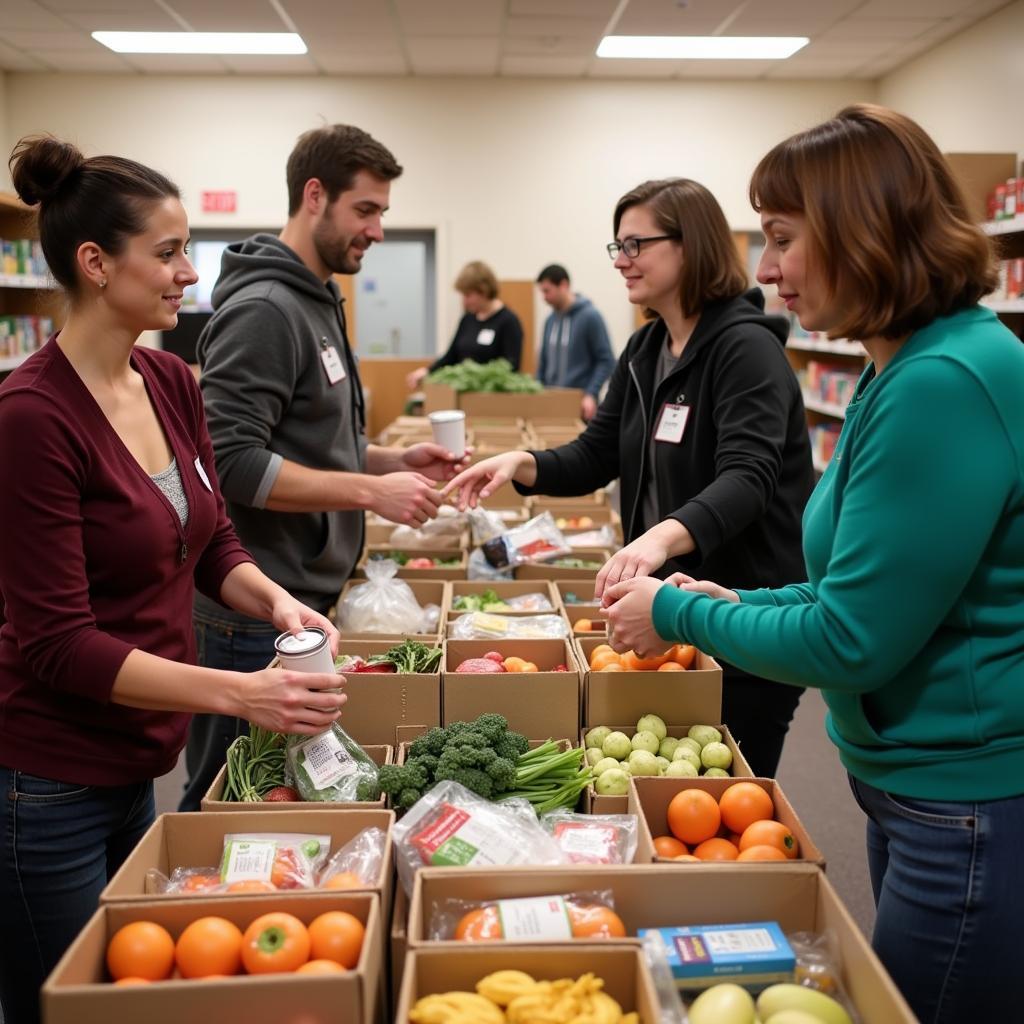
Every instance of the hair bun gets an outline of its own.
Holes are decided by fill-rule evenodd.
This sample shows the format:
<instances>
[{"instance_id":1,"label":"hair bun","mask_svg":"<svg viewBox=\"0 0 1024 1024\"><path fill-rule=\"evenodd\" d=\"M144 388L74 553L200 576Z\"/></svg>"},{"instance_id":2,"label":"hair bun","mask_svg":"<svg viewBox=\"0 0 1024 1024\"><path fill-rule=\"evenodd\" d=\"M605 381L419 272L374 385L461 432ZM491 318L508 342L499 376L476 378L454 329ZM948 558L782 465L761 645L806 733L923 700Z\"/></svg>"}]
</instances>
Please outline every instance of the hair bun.
<instances>
[{"instance_id":1,"label":"hair bun","mask_svg":"<svg viewBox=\"0 0 1024 1024\"><path fill-rule=\"evenodd\" d=\"M86 162L78 147L50 136L23 137L15 146L9 162L12 183L20 199L29 206L48 202L58 195L67 182Z\"/></svg>"}]
</instances>

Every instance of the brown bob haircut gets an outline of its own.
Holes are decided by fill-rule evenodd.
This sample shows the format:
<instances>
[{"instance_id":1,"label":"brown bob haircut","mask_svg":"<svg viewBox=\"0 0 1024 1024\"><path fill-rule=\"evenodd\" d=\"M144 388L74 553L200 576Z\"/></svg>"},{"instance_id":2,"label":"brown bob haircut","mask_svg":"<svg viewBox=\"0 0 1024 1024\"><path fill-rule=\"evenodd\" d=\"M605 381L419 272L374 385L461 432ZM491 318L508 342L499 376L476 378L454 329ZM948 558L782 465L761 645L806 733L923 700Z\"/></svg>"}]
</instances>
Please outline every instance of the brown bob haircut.
<instances>
[{"instance_id":1,"label":"brown bob haircut","mask_svg":"<svg viewBox=\"0 0 1024 1024\"><path fill-rule=\"evenodd\" d=\"M754 210L805 216L809 234L807 256L819 266L830 296L841 298L845 314L829 330L829 337L897 339L941 317L972 305L995 288L998 278L995 253L988 238L970 219L961 188L933 140L910 118L878 105L860 104L845 107L833 119L781 142L760 161L750 181L749 196Z\"/></svg>"},{"instance_id":2,"label":"brown bob haircut","mask_svg":"<svg viewBox=\"0 0 1024 1024\"><path fill-rule=\"evenodd\" d=\"M661 232L680 237L684 252L684 263L679 296L683 315L691 316L713 301L736 297L748 288L748 277L723 211L709 190L691 179L671 178L644 182L620 198L613 214L613 229L617 238L622 215L630 208L642 205L649 207Z\"/></svg>"},{"instance_id":3,"label":"brown bob haircut","mask_svg":"<svg viewBox=\"0 0 1024 1024\"><path fill-rule=\"evenodd\" d=\"M491 300L497 298L499 291L498 281L492 269L486 264L480 261L472 261L463 267L459 273L454 284L455 289L462 294L476 292Z\"/></svg>"},{"instance_id":4,"label":"brown bob haircut","mask_svg":"<svg viewBox=\"0 0 1024 1024\"><path fill-rule=\"evenodd\" d=\"M307 131L300 136L288 159L286 173L289 198L289 216L293 215L301 208L303 192L307 181L314 178L319 180L326 191L329 204L333 203L341 192L351 189L356 175L360 170L366 170L382 181L391 181L400 176L403 170L390 151L366 132L354 126L335 124Z\"/></svg>"}]
</instances>

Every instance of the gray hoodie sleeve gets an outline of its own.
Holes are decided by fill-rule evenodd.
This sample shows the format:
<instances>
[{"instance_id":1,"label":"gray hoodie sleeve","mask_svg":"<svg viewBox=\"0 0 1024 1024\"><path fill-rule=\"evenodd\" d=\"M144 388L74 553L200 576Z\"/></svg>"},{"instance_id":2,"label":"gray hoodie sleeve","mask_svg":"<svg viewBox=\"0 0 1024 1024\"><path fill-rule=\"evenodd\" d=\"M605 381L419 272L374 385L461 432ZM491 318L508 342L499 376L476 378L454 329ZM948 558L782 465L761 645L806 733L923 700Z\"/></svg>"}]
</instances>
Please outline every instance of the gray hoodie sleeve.
<instances>
[{"instance_id":1,"label":"gray hoodie sleeve","mask_svg":"<svg viewBox=\"0 0 1024 1024\"><path fill-rule=\"evenodd\" d=\"M202 371L200 380L222 493L231 501L263 509L284 460L271 449L274 431L290 403L300 371L298 346L291 343L289 323L272 303L256 298L222 307L208 323L198 343L198 356Z\"/></svg>"},{"instance_id":2,"label":"gray hoodie sleeve","mask_svg":"<svg viewBox=\"0 0 1024 1024\"><path fill-rule=\"evenodd\" d=\"M615 366L615 360L604 320L596 308L592 306L585 311L586 316L585 325L587 346L590 350L592 370L590 378L585 387L585 392L595 398L599 396L601 389L610 376Z\"/></svg>"}]
</instances>

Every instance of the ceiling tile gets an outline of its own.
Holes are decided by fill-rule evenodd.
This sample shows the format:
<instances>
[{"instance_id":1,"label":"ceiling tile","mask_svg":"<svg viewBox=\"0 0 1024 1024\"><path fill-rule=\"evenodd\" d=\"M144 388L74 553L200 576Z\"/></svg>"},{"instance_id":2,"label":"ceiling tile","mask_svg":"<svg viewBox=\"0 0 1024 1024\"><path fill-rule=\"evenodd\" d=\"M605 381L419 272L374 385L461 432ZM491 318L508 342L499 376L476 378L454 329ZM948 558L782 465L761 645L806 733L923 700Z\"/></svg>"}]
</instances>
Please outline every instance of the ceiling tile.
<instances>
[{"instance_id":1,"label":"ceiling tile","mask_svg":"<svg viewBox=\"0 0 1024 1024\"><path fill-rule=\"evenodd\" d=\"M385 55L356 54L358 53L342 54L335 53L324 57L317 57L317 63L326 73L342 75L406 75L410 70L405 59L401 54Z\"/></svg>"},{"instance_id":2,"label":"ceiling tile","mask_svg":"<svg viewBox=\"0 0 1024 1024\"><path fill-rule=\"evenodd\" d=\"M363 35L342 37L335 39L327 39L317 36L307 39L310 54L319 62L329 61L336 56L344 58L351 56L402 56L401 42L395 34L388 35Z\"/></svg>"},{"instance_id":3,"label":"ceiling tile","mask_svg":"<svg viewBox=\"0 0 1024 1024\"><path fill-rule=\"evenodd\" d=\"M0 31L0 40L17 49L29 51L36 50L88 50L100 47L87 33L70 31L56 32L4 31Z\"/></svg>"},{"instance_id":4,"label":"ceiling tile","mask_svg":"<svg viewBox=\"0 0 1024 1024\"><path fill-rule=\"evenodd\" d=\"M838 57L860 57L865 60L873 59L889 51L897 44L895 40L846 40L834 39L824 36L819 39L812 40L809 44L788 60L795 61L802 58L815 59Z\"/></svg>"},{"instance_id":5,"label":"ceiling tile","mask_svg":"<svg viewBox=\"0 0 1024 1024\"><path fill-rule=\"evenodd\" d=\"M509 0L508 13L510 17L537 15L544 15L578 17L596 17L606 20L610 18L618 5L619 0Z\"/></svg>"},{"instance_id":6,"label":"ceiling tile","mask_svg":"<svg viewBox=\"0 0 1024 1024\"><path fill-rule=\"evenodd\" d=\"M329 5L322 0L281 0L281 5L309 45L310 39L329 38L342 38L348 34L367 36L373 33L393 34L397 26L389 4L376 0L333 0Z\"/></svg>"},{"instance_id":7,"label":"ceiling tile","mask_svg":"<svg viewBox=\"0 0 1024 1024\"><path fill-rule=\"evenodd\" d=\"M704 35L712 33L742 4L742 0L692 0L683 8L674 0L630 0L614 28L614 34L627 35L649 35L664 34L687 35Z\"/></svg>"},{"instance_id":8,"label":"ceiling tile","mask_svg":"<svg viewBox=\"0 0 1024 1024\"><path fill-rule=\"evenodd\" d=\"M972 14L972 8L978 6L974 0L897 0L868 0L857 11L858 17L869 18L942 18L963 15L968 16Z\"/></svg>"},{"instance_id":9,"label":"ceiling tile","mask_svg":"<svg viewBox=\"0 0 1024 1024\"><path fill-rule=\"evenodd\" d=\"M680 62L677 78L705 78L728 79L759 78L781 62L773 60L688 60Z\"/></svg>"},{"instance_id":10,"label":"ceiling tile","mask_svg":"<svg viewBox=\"0 0 1024 1024\"><path fill-rule=\"evenodd\" d=\"M899 40L915 38L942 24L942 19L927 19L923 18L907 19L892 18L886 19L852 17L843 20L829 29L826 35L828 39L892 39Z\"/></svg>"},{"instance_id":11,"label":"ceiling tile","mask_svg":"<svg viewBox=\"0 0 1024 1024\"><path fill-rule=\"evenodd\" d=\"M306 55L222 55L220 58L228 69L239 74L257 74L261 75L286 74L315 74L319 72L318 66L310 56Z\"/></svg>"},{"instance_id":12,"label":"ceiling tile","mask_svg":"<svg viewBox=\"0 0 1024 1024\"><path fill-rule=\"evenodd\" d=\"M66 20L88 33L95 31L181 31L181 25L163 10L157 7L141 8L128 12L68 12L65 16Z\"/></svg>"},{"instance_id":13,"label":"ceiling tile","mask_svg":"<svg viewBox=\"0 0 1024 1024\"><path fill-rule=\"evenodd\" d=\"M75 11L82 12L89 12L97 9L108 12L131 12L138 8L141 4L145 7L154 6L153 0L45 0L45 5L49 10L59 13Z\"/></svg>"},{"instance_id":14,"label":"ceiling tile","mask_svg":"<svg viewBox=\"0 0 1024 1024\"><path fill-rule=\"evenodd\" d=\"M501 0L431 0L430 4L419 0L393 0L401 29L411 36L497 36L501 30L503 7Z\"/></svg>"},{"instance_id":15,"label":"ceiling tile","mask_svg":"<svg viewBox=\"0 0 1024 1024\"><path fill-rule=\"evenodd\" d=\"M593 38L595 42L600 40L606 24L605 20L561 17L509 17L505 23L503 31L508 36L567 35Z\"/></svg>"},{"instance_id":16,"label":"ceiling tile","mask_svg":"<svg viewBox=\"0 0 1024 1024\"><path fill-rule=\"evenodd\" d=\"M820 59L809 58L798 62L794 58L780 63L778 67L767 72L765 77L775 80L784 79L802 79L855 77L859 69L866 67L871 61L862 56L824 58Z\"/></svg>"},{"instance_id":17,"label":"ceiling tile","mask_svg":"<svg viewBox=\"0 0 1024 1024\"><path fill-rule=\"evenodd\" d=\"M531 77L582 77L590 64L590 58L581 58L554 56L530 56L506 55L500 59L500 72L503 76L514 77L522 76Z\"/></svg>"},{"instance_id":18,"label":"ceiling tile","mask_svg":"<svg viewBox=\"0 0 1024 1024\"><path fill-rule=\"evenodd\" d=\"M44 66L23 51L8 46L0 41L0 69L14 71L34 71L45 70Z\"/></svg>"},{"instance_id":19,"label":"ceiling tile","mask_svg":"<svg viewBox=\"0 0 1024 1024\"><path fill-rule=\"evenodd\" d=\"M507 55L538 56L542 57L560 55L590 58L595 55L597 41L592 39L562 36L523 36L521 37L506 37L502 44L502 54Z\"/></svg>"},{"instance_id":20,"label":"ceiling tile","mask_svg":"<svg viewBox=\"0 0 1024 1024\"><path fill-rule=\"evenodd\" d=\"M179 54L125 54L124 57L132 66L145 73L156 74L198 73L207 74L224 74L227 68L218 57L207 55Z\"/></svg>"},{"instance_id":21,"label":"ceiling tile","mask_svg":"<svg viewBox=\"0 0 1024 1024\"><path fill-rule=\"evenodd\" d=\"M434 75L493 75L498 71L499 41L498 36L471 37L436 37L409 36L406 42L410 62L414 73Z\"/></svg>"},{"instance_id":22,"label":"ceiling tile","mask_svg":"<svg viewBox=\"0 0 1024 1024\"><path fill-rule=\"evenodd\" d=\"M31 0L0 0L0 16L4 30L62 31L68 28L68 23Z\"/></svg>"},{"instance_id":23,"label":"ceiling tile","mask_svg":"<svg viewBox=\"0 0 1024 1024\"><path fill-rule=\"evenodd\" d=\"M860 13L859 9L865 0L813 0L813 4L805 0L771 0L770 4L754 2L746 5L730 26L730 32L736 32L735 26L742 23L744 19L756 20L805 18L812 21L822 20L825 24L830 24L855 12ZM899 0L890 0L890 3L899 3Z\"/></svg>"},{"instance_id":24,"label":"ceiling tile","mask_svg":"<svg viewBox=\"0 0 1024 1024\"><path fill-rule=\"evenodd\" d=\"M234 31L263 32L282 32L290 30L267 0L163 0L169 8L179 16L195 31L213 32Z\"/></svg>"},{"instance_id":25,"label":"ceiling tile","mask_svg":"<svg viewBox=\"0 0 1024 1024\"><path fill-rule=\"evenodd\" d=\"M31 55L42 61L59 73L90 72L104 73L109 72L130 73L134 70L130 64L119 55L104 48L102 51L47 50L31 51Z\"/></svg>"}]
</instances>

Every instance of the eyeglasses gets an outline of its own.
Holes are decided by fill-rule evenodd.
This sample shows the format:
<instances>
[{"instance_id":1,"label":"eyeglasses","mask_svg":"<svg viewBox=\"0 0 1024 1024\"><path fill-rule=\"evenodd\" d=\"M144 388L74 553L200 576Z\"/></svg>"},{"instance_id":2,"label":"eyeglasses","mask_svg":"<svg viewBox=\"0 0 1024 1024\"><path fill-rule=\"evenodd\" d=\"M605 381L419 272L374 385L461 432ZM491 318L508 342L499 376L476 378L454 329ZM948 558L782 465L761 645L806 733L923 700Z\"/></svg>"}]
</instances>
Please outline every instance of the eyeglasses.
<instances>
[{"instance_id":1,"label":"eyeglasses","mask_svg":"<svg viewBox=\"0 0 1024 1024\"><path fill-rule=\"evenodd\" d=\"M677 240L682 237L677 234L661 234L663 235L649 236L629 237L620 242L616 241L608 244L606 248L609 256L613 261L618 258L620 252L625 254L630 260L638 257L641 250L641 243L672 239Z\"/></svg>"}]
</instances>

